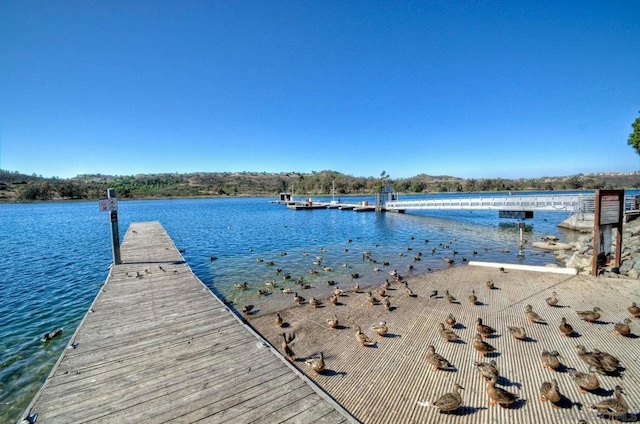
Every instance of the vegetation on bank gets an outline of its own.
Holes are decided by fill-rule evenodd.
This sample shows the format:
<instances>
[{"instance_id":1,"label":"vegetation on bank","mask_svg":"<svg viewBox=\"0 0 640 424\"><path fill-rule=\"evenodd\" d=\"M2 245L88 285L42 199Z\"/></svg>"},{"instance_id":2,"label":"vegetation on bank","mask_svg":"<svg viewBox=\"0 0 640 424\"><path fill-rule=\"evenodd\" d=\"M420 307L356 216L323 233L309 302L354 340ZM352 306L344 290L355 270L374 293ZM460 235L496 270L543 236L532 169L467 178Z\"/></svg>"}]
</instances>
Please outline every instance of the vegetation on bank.
<instances>
[{"instance_id":1,"label":"vegetation on bank","mask_svg":"<svg viewBox=\"0 0 640 424\"><path fill-rule=\"evenodd\" d=\"M466 192L498 191L640 188L640 173L624 174L597 174L521 179L466 179L449 176L431 176L423 174L409 178L393 179L384 171L379 177L357 177L332 171L301 173L218 172L181 174L144 174L132 176L82 175L70 179L50 178L0 170L0 202L51 200L77 200L104 197L108 188L115 188L118 198L210 197L219 196L276 196L280 192L293 190L295 195L330 195L335 182L335 195L353 195L372 194L378 191L382 185L390 186L400 193Z\"/></svg>"}]
</instances>

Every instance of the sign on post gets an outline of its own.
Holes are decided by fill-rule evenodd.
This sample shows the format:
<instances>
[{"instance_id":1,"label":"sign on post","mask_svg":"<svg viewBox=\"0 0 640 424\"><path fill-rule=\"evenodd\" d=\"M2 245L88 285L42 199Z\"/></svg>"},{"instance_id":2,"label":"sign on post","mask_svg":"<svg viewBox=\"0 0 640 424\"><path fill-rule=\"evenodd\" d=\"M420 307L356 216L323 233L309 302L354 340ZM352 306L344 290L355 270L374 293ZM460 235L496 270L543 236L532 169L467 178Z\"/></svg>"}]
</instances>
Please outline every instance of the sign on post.
<instances>
[{"instance_id":1,"label":"sign on post","mask_svg":"<svg viewBox=\"0 0 640 424\"><path fill-rule=\"evenodd\" d=\"M115 189L108 189L107 192L108 197L99 198L99 203L100 211L105 212L109 212L112 237L112 248L114 265L118 265L121 264L120 249L117 209L118 209Z\"/></svg>"},{"instance_id":2,"label":"sign on post","mask_svg":"<svg viewBox=\"0 0 640 424\"><path fill-rule=\"evenodd\" d=\"M619 269L621 262L620 258L622 249L622 231L624 207L624 190L596 190L595 199L594 228L592 270L592 275L597 276L599 273L599 268L609 264L612 251L612 239L613 229L617 230L616 236L615 257L615 267Z\"/></svg>"}]
</instances>

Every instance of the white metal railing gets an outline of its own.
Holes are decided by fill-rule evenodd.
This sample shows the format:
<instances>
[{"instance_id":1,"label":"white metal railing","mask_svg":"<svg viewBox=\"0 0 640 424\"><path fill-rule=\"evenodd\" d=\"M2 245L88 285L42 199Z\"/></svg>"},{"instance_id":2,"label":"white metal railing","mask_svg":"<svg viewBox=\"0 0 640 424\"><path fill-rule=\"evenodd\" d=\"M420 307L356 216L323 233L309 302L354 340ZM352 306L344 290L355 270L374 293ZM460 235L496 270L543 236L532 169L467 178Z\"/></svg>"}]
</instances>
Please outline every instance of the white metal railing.
<instances>
[{"instance_id":1,"label":"white metal railing","mask_svg":"<svg viewBox=\"0 0 640 424\"><path fill-rule=\"evenodd\" d=\"M593 212L595 207L595 196L587 194L561 194L557 195L512 195L485 197L445 198L386 202L385 207L390 210L445 209L494 210L531 211L587 212ZM633 210L635 206L635 196L625 196L625 210Z\"/></svg>"}]
</instances>

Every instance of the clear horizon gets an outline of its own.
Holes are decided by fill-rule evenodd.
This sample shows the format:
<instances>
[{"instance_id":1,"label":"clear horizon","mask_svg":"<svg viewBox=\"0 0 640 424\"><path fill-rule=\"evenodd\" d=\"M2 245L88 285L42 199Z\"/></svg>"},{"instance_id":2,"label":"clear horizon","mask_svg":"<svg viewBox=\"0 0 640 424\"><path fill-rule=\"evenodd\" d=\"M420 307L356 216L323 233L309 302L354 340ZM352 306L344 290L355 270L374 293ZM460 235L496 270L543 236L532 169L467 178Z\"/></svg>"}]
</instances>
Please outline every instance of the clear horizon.
<instances>
[{"instance_id":1,"label":"clear horizon","mask_svg":"<svg viewBox=\"0 0 640 424\"><path fill-rule=\"evenodd\" d=\"M48 177L71 178L81 174L127 175L161 173L225 172L307 172L330 170L353 176L376 177L384 170L393 180L423 174L475 178L532 178L639 171L640 157L627 143L633 121L640 115L640 2L562 2L368 2L308 1L258 2L156 1L124 2L66 1L55 3L9 0L0 4L0 43L3 47L0 76L0 169Z\"/></svg>"}]
</instances>

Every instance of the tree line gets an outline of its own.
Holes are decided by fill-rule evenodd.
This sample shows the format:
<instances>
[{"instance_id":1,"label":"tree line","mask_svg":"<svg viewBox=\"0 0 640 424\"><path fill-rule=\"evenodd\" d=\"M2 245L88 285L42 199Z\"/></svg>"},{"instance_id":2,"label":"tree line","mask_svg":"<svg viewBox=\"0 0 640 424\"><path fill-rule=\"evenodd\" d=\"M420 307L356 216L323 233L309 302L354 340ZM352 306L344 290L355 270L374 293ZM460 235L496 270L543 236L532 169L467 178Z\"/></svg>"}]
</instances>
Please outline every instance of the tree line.
<instances>
[{"instance_id":1,"label":"tree line","mask_svg":"<svg viewBox=\"0 0 640 424\"><path fill-rule=\"evenodd\" d=\"M179 174L147 174L130 176L82 175L69 179L51 178L0 170L0 201L35 201L95 199L105 196L107 188L115 188L118 198L157 198L235 196L276 196L280 192L290 191L299 196L330 195L335 186L335 195L359 195L376 193L384 186L388 186L401 193L469 192L502 191L640 188L640 174L597 174L521 179L488 178L484 179L466 179L449 176L431 176L423 174L408 178L393 179L384 171L377 177L358 177L331 171L300 173L219 172Z\"/></svg>"}]
</instances>

